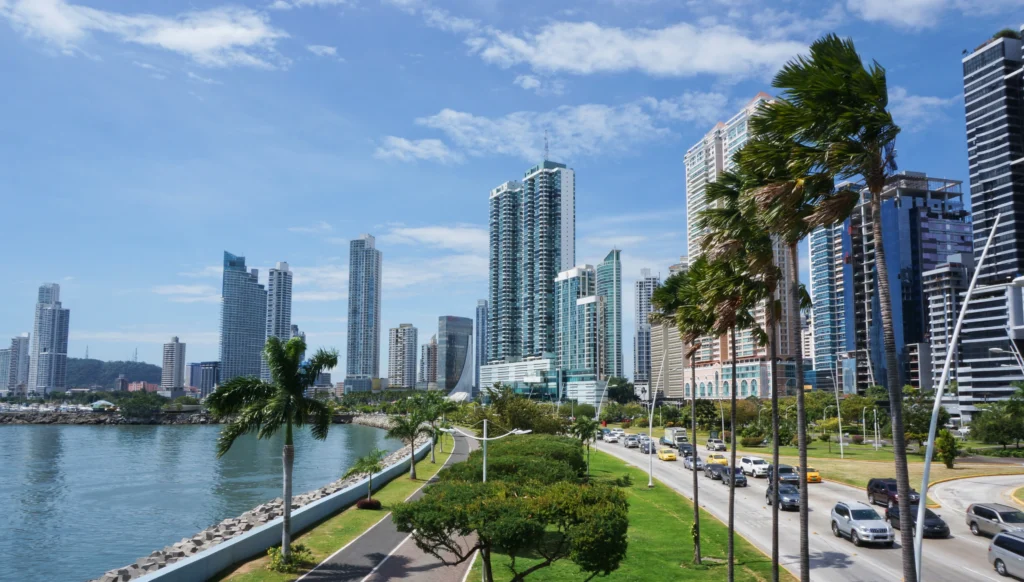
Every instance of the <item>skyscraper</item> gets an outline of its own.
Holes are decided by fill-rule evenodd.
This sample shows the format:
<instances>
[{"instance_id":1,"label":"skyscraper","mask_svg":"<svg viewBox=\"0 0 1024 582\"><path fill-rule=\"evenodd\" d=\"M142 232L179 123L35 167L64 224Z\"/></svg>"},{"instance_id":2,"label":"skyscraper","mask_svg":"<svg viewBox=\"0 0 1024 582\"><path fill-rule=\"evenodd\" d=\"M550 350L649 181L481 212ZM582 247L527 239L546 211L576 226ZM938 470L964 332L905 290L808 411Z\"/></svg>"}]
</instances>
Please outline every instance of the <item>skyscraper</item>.
<instances>
[{"instance_id":1,"label":"skyscraper","mask_svg":"<svg viewBox=\"0 0 1024 582\"><path fill-rule=\"evenodd\" d=\"M409 389L415 388L416 380L417 348L418 344L418 330L411 324L400 324L399 328L390 328L389 333L389 358L388 373L389 387Z\"/></svg>"},{"instance_id":2,"label":"skyscraper","mask_svg":"<svg viewBox=\"0 0 1024 582\"><path fill-rule=\"evenodd\" d=\"M292 336L291 321L292 293L292 273L287 262L278 262L275 267L269 270L267 290L266 333L266 338L277 337L283 342L287 342ZM261 360L261 376L265 381L270 379L270 372L265 360Z\"/></svg>"},{"instance_id":3,"label":"skyscraper","mask_svg":"<svg viewBox=\"0 0 1024 582\"><path fill-rule=\"evenodd\" d=\"M225 382L240 376L260 376L263 348L265 343L267 294L264 286L258 283L258 269L246 270L245 257L234 255L225 251L223 269L220 344L220 381Z\"/></svg>"},{"instance_id":4,"label":"skyscraper","mask_svg":"<svg viewBox=\"0 0 1024 582\"><path fill-rule=\"evenodd\" d=\"M932 373L932 387L938 386L941 377L942 368L949 349L949 343L952 338L952 332L960 312L964 295L969 285L974 270L973 253L949 255L944 263L931 270L922 273L922 277L927 308L928 334L931 351ZM958 374L961 364L961 343L957 347L948 378L948 382L959 381Z\"/></svg>"},{"instance_id":5,"label":"skyscraper","mask_svg":"<svg viewBox=\"0 0 1024 582\"><path fill-rule=\"evenodd\" d=\"M598 264L596 270L597 281L596 294L604 299L604 322L605 328L603 334L605 343L602 355L603 361L602 369L603 373L602 379L607 379L613 377L624 377L622 347L622 299L620 250L612 249L602 263Z\"/></svg>"},{"instance_id":6,"label":"skyscraper","mask_svg":"<svg viewBox=\"0 0 1024 582\"><path fill-rule=\"evenodd\" d=\"M420 365L420 381L428 388L430 383L437 384L438 343L436 335L433 335L428 343L422 345Z\"/></svg>"},{"instance_id":7,"label":"skyscraper","mask_svg":"<svg viewBox=\"0 0 1024 582\"><path fill-rule=\"evenodd\" d=\"M651 357L651 325L648 318L653 309L651 299L654 291L660 284L660 278L652 275L650 269L644 268L641 272L641 277L635 283L634 351L634 383L650 382L652 362Z\"/></svg>"},{"instance_id":8,"label":"skyscraper","mask_svg":"<svg viewBox=\"0 0 1024 582\"><path fill-rule=\"evenodd\" d=\"M0 349L0 393L6 395L11 388L9 388L10 365L11 361L11 351L9 348Z\"/></svg>"},{"instance_id":9,"label":"skyscraper","mask_svg":"<svg viewBox=\"0 0 1024 582\"><path fill-rule=\"evenodd\" d=\"M836 383L843 390L840 358L845 349L845 290L843 272L846 254L843 249L843 222L830 226L816 228L810 235L810 292L812 303L813 350L804 356L812 358L816 377L815 386L821 390L834 391ZM855 390L851 384L849 391Z\"/></svg>"},{"instance_id":10,"label":"skyscraper","mask_svg":"<svg viewBox=\"0 0 1024 582\"><path fill-rule=\"evenodd\" d=\"M163 344L163 362L161 380L161 390L171 390L185 387L185 364L186 344L179 342L179 338L176 336L171 338L171 342Z\"/></svg>"},{"instance_id":11,"label":"skyscraper","mask_svg":"<svg viewBox=\"0 0 1024 582\"><path fill-rule=\"evenodd\" d=\"M474 342L475 346L474 369L474 390L480 390L480 367L489 361L487 350L488 346L487 339L488 301L485 299L480 299L477 304L476 313Z\"/></svg>"},{"instance_id":12,"label":"skyscraper","mask_svg":"<svg viewBox=\"0 0 1024 582\"><path fill-rule=\"evenodd\" d=\"M560 272L555 281L555 303L558 314L557 343L557 365L566 383L565 395L571 399L597 405L602 397L605 384L607 355L606 319L610 311L607 297L599 295L597 291L599 277L592 265L582 265Z\"/></svg>"},{"instance_id":13,"label":"skyscraper","mask_svg":"<svg viewBox=\"0 0 1024 582\"><path fill-rule=\"evenodd\" d=\"M199 388L202 399L214 391L214 388L220 384L220 362L212 361L214 362L200 362L200 377L198 382L195 387Z\"/></svg>"},{"instance_id":14,"label":"skyscraper","mask_svg":"<svg viewBox=\"0 0 1024 582\"><path fill-rule=\"evenodd\" d=\"M472 383L473 372L472 368L466 369L467 360L471 360L472 355L471 338L473 330L473 320L469 318L453 316L440 316L438 322L437 367L437 384L439 389L446 391L452 391L463 379L463 375L468 374L467 379Z\"/></svg>"},{"instance_id":15,"label":"skyscraper","mask_svg":"<svg viewBox=\"0 0 1024 582\"><path fill-rule=\"evenodd\" d=\"M487 332L488 355L490 360L499 360L521 356L521 317L519 295L519 287L522 271L519 215L522 198L522 184L517 181L509 181L492 190L489 199L489 306Z\"/></svg>"},{"instance_id":16,"label":"skyscraper","mask_svg":"<svg viewBox=\"0 0 1024 582\"><path fill-rule=\"evenodd\" d=\"M60 286L54 283L46 283L39 288L38 299L35 310L35 322L32 337L32 351L29 362L27 391L42 394L57 390L62 391L66 388L66 369L69 326L69 310L62 307L60 300Z\"/></svg>"},{"instance_id":17,"label":"skyscraper","mask_svg":"<svg viewBox=\"0 0 1024 582\"><path fill-rule=\"evenodd\" d=\"M30 357L29 352L30 347L29 334L23 334L12 338L9 350L10 358L7 377L0 377L0 385L6 385L8 390L12 392L24 393L28 383Z\"/></svg>"},{"instance_id":18,"label":"skyscraper","mask_svg":"<svg viewBox=\"0 0 1024 582\"><path fill-rule=\"evenodd\" d=\"M198 388L202 376L201 367L201 363L187 363L185 367L185 386Z\"/></svg>"},{"instance_id":19,"label":"skyscraper","mask_svg":"<svg viewBox=\"0 0 1024 582\"><path fill-rule=\"evenodd\" d=\"M346 361L347 376L365 376L375 379L379 376L380 311L382 255L375 247L375 238L367 233L350 242L349 292L348 303L348 335Z\"/></svg>"},{"instance_id":20,"label":"skyscraper","mask_svg":"<svg viewBox=\"0 0 1024 582\"><path fill-rule=\"evenodd\" d=\"M961 342L962 365L958 372L959 400L963 420L968 422L978 403L1007 398L1016 391L1011 382L1024 380L1024 375L1018 367L1019 349L1008 334L1001 333L1011 312L1020 313L1019 292L1010 286L1012 279L1024 273L1024 188L1024 164L1017 163L1024 155L1024 88L1021 74L1024 67L1023 47L1020 39L998 36L987 40L963 59L964 90L975 265L979 260L997 214L1002 214L997 235L982 269L964 321Z\"/></svg>"}]
</instances>

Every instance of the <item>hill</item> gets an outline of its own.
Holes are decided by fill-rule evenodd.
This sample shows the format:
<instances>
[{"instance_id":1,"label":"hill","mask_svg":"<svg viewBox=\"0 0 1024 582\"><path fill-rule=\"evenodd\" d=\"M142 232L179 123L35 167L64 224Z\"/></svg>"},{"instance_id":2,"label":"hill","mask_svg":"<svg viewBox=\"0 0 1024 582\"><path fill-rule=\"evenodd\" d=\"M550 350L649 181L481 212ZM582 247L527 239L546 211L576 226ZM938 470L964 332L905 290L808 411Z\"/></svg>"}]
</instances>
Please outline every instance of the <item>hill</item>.
<instances>
[{"instance_id":1,"label":"hill","mask_svg":"<svg viewBox=\"0 0 1024 582\"><path fill-rule=\"evenodd\" d=\"M106 389L112 389L119 374L124 374L129 382L142 381L159 383L161 379L161 367L143 362L115 361L110 362L92 359L73 358L69 357L67 361L67 375L66 384L69 388L74 387L90 387L94 385L99 385Z\"/></svg>"}]
</instances>

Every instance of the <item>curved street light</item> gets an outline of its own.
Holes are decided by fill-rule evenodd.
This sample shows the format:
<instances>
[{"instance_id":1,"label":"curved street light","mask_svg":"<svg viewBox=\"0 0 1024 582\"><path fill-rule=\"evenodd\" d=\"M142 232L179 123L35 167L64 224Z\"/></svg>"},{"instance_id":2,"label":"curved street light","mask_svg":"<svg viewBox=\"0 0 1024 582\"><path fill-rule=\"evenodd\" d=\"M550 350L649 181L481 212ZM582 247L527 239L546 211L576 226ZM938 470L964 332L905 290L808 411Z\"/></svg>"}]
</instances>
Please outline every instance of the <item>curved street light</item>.
<instances>
[{"instance_id":1,"label":"curved street light","mask_svg":"<svg viewBox=\"0 0 1024 582\"><path fill-rule=\"evenodd\" d=\"M487 477L487 442L504 438L509 436L530 434L533 430L528 430L514 429L500 436L492 437L487 437L488 419L483 419L483 436L479 437L470 434L458 428L441 428L440 430L449 434L459 434L464 437L472 439L482 443L483 459L483 482L486 483Z\"/></svg>"}]
</instances>

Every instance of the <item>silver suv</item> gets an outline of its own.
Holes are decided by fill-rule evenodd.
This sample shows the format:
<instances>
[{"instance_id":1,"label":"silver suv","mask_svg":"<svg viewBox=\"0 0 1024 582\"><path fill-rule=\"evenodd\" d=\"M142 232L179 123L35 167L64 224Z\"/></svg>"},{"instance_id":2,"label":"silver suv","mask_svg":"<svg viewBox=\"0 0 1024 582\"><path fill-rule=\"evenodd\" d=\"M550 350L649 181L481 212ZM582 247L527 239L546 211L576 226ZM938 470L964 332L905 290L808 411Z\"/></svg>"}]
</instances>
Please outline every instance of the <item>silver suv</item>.
<instances>
[{"instance_id":1,"label":"silver suv","mask_svg":"<svg viewBox=\"0 0 1024 582\"><path fill-rule=\"evenodd\" d=\"M837 503L831 512L832 532L837 537L849 537L855 546L860 546L865 543L881 543L888 547L892 547L894 542L894 532L890 525L870 506L861 502L850 501Z\"/></svg>"},{"instance_id":2,"label":"silver suv","mask_svg":"<svg viewBox=\"0 0 1024 582\"><path fill-rule=\"evenodd\" d=\"M1024 535L1017 533L1000 533L995 536L989 545L988 556L989 562L1000 575L1005 576L1024 577Z\"/></svg>"},{"instance_id":3,"label":"silver suv","mask_svg":"<svg viewBox=\"0 0 1024 582\"><path fill-rule=\"evenodd\" d=\"M1004 532L1024 532L1024 513L1013 507L996 503L986 503L982 504L971 504L966 511L966 523L974 535L994 535Z\"/></svg>"},{"instance_id":4,"label":"silver suv","mask_svg":"<svg viewBox=\"0 0 1024 582\"><path fill-rule=\"evenodd\" d=\"M769 464L763 459L756 457L742 457L739 464L741 469L746 475L754 477L767 477Z\"/></svg>"}]
</instances>

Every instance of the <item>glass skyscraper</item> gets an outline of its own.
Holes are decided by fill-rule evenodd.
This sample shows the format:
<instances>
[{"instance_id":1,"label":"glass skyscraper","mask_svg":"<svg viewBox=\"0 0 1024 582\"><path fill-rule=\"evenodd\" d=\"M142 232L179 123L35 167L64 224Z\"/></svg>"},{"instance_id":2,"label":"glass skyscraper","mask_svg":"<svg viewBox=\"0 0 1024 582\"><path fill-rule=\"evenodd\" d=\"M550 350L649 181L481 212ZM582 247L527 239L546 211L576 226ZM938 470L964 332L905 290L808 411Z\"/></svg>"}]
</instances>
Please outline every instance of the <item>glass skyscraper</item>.
<instances>
[{"instance_id":1,"label":"glass skyscraper","mask_svg":"<svg viewBox=\"0 0 1024 582\"><path fill-rule=\"evenodd\" d=\"M64 391L66 387L66 370L70 311L62 306L60 299L60 285L53 283L46 283L39 288L38 299L35 309L35 320L33 333L31 337L32 347L29 363L27 393L45 394L55 391Z\"/></svg>"},{"instance_id":2,"label":"glass skyscraper","mask_svg":"<svg viewBox=\"0 0 1024 582\"><path fill-rule=\"evenodd\" d=\"M375 238L367 233L350 242L350 253L346 371L346 376L363 376L374 378L379 377L380 312L382 255L375 247Z\"/></svg>"},{"instance_id":3,"label":"glass skyscraper","mask_svg":"<svg viewBox=\"0 0 1024 582\"><path fill-rule=\"evenodd\" d=\"M437 365L437 384L439 389L446 391L453 390L465 374L473 375L473 370L465 368L468 357L472 355L471 339L473 328L473 320L469 318L453 316L440 316L438 322Z\"/></svg>"},{"instance_id":4,"label":"glass skyscraper","mask_svg":"<svg viewBox=\"0 0 1024 582\"><path fill-rule=\"evenodd\" d=\"M245 257L235 255L224 251L220 343L220 382L226 382L238 376L260 376L263 348L265 343L267 294L264 286L258 283L258 269L246 270Z\"/></svg>"},{"instance_id":5,"label":"glass skyscraper","mask_svg":"<svg viewBox=\"0 0 1024 582\"><path fill-rule=\"evenodd\" d=\"M292 273L287 262L278 262L275 267L269 270L267 289L266 338L275 337L286 343L292 338L291 319L292 297ZM264 360L261 369L261 377L265 380L270 380L270 372Z\"/></svg>"},{"instance_id":6,"label":"glass skyscraper","mask_svg":"<svg viewBox=\"0 0 1024 582\"><path fill-rule=\"evenodd\" d=\"M651 296L660 283L659 277L651 275L651 269L642 269L640 278L635 283L635 319L634 342L634 383L651 382L651 326L648 317L652 311Z\"/></svg>"},{"instance_id":7,"label":"glass skyscraper","mask_svg":"<svg viewBox=\"0 0 1024 582\"><path fill-rule=\"evenodd\" d=\"M482 299L477 302L475 322L475 329L474 342L475 346L474 369L474 386L475 390L480 390L480 367L488 362L488 337L487 328L489 307L487 299Z\"/></svg>"},{"instance_id":8,"label":"glass skyscraper","mask_svg":"<svg viewBox=\"0 0 1024 582\"><path fill-rule=\"evenodd\" d=\"M597 280L596 294L604 299L604 335L605 341L603 355L603 379L614 377L624 377L622 347L622 300L620 251L614 248L596 268Z\"/></svg>"},{"instance_id":9,"label":"glass skyscraper","mask_svg":"<svg viewBox=\"0 0 1024 582\"><path fill-rule=\"evenodd\" d=\"M844 300L845 296L842 266L844 262L843 243L843 223L817 228L810 234L810 291L812 303L813 350L804 354L805 360L812 357L815 376L816 389L834 391L837 383L845 393L842 381L840 356L845 350ZM849 389L854 390L852 384Z\"/></svg>"}]
</instances>

